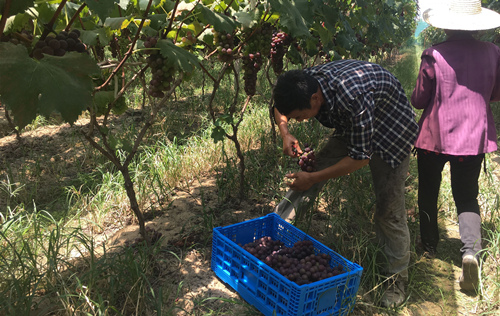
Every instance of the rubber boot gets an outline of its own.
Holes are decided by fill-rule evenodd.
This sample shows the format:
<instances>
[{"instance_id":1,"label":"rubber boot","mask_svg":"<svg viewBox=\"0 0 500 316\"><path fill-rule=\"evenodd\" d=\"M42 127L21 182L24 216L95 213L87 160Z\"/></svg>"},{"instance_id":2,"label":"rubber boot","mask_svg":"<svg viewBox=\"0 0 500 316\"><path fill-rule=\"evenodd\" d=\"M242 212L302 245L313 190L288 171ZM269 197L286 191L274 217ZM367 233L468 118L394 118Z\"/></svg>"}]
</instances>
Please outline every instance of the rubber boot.
<instances>
[{"instance_id":1,"label":"rubber boot","mask_svg":"<svg viewBox=\"0 0 500 316\"><path fill-rule=\"evenodd\" d=\"M482 249L481 244L481 219L479 214L470 212L467 212L459 214L459 230L461 239L463 246L461 250L462 254L462 273L460 277L459 282L461 289L467 291L477 291L479 284L479 272L478 252Z\"/></svg>"}]
</instances>

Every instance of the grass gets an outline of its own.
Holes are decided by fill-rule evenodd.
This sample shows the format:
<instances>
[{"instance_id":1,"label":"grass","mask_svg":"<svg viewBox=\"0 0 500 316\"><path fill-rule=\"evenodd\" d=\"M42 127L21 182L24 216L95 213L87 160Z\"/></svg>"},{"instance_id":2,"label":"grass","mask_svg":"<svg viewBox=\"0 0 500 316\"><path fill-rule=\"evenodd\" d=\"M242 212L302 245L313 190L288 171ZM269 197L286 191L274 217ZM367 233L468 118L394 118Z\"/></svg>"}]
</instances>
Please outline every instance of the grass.
<instances>
[{"instance_id":1,"label":"grass","mask_svg":"<svg viewBox=\"0 0 500 316\"><path fill-rule=\"evenodd\" d=\"M23 136L27 140L24 146L7 145L14 154L2 156L0 178L0 315L80 315L235 315L256 315L256 310L241 300L206 291L186 282L183 272L210 273L209 267L200 264L209 261L211 229L268 213L285 194L284 175L291 170L296 170L295 162L281 153L281 141L273 142L268 112L269 88L265 88L253 100L239 133L246 161L247 198L243 201L237 200L238 168L233 144L228 141L214 143L210 136L212 123L203 106L205 100L202 91L208 91L201 78L196 78L177 93L176 100L167 107L151 130L131 168L139 204L148 220L175 216L177 198L194 188L199 192L195 200L201 211L178 227L179 240L170 240L147 247L140 243L118 244L103 242L101 237L136 222L129 208L120 173L104 160L73 131L64 126L53 136L36 137L26 132ZM326 185L314 210L296 225L350 260L359 263L364 269L354 315L423 313L429 315L471 313L485 315L495 313L499 307L499 217L498 168L493 156L487 155L486 171L480 177L480 197L485 243L481 296L469 296L455 289L456 272L460 270L459 241L453 231L456 226L456 213L449 185L449 171L445 169L440 198L440 224L443 234L438 260L424 260L415 248L415 237L418 233L416 160L412 157L407 183L407 205L413 248L408 289L409 299L403 307L395 311L378 308L376 304L381 292L378 285L382 280L376 258L382 253L374 241L372 217L375 200L371 188L371 173L365 168ZM401 59L382 64L397 76L410 96L419 64L417 50L405 50ZM301 124L291 123L290 130L301 141L319 146L330 131L313 120ZM133 132L140 119L124 116L113 125L124 134ZM232 90L231 81L223 81L224 94L217 101L221 110ZM205 179L213 179L218 193L214 202L208 194L209 187L203 185ZM250 205L248 214L239 214L244 205ZM39 120L30 128L35 132L43 122ZM495 117L500 120L500 108L495 106ZM54 143L55 136L63 137L64 142Z\"/></svg>"}]
</instances>

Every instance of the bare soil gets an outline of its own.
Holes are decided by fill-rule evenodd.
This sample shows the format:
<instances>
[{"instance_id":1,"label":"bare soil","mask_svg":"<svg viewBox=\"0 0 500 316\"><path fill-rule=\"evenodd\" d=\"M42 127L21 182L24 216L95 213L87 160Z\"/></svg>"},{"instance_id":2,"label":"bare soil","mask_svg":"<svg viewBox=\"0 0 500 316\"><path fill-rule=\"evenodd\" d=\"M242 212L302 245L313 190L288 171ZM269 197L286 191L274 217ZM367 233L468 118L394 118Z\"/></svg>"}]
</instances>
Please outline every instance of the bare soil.
<instances>
[{"instance_id":1,"label":"bare soil","mask_svg":"<svg viewBox=\"0 0 500 316\"><path fill-rule=\"evenodd\" d=\"M163 261L160 282L169 283L173 294L169 298L179 307L175 315L201 315L210 308L216 311L226 311L217 315L260 315L257 310L243 303L238 294L218 278L210 268L211 258L211 240L199 231L205 224L207 210L225 215L223 225L228 225L262 216L272 211L275 202L264 199L260 200L250 200L240 203L224 203L225 210L221 209L215 180L212 175L208 175L200 181L192 183L176 190L165 210L149 215L147 226L160 232L163 237L162 246L176 253L178 257L170 256ZM409 295L407 303L401 309L394 311L379 308L372 303L371 293L358 293L357 303L351 315L449 315L478 315L476 303L479 298L460 292L457 281L461 270L456 251L459 247L458 223L444 219L445 237L438 250L440 254L435 260L428 260L415 253L413 260L414 281L407 291ZM78 137L78 130L84 122L74 125L46 126L22 134L22 142L18 142L5 120L4 115L0 115L0 163L3 163L0 174L4 178L9 169L16 170L24 169L28 173L36 167L43 170L41 179L37 179L37 196L44 196L45 191L48 200L53 196L52 192L72 183L78 171L94 168L87 154L85 142L77 141L69 148L68 137ZM97 236L110 247L120 246L139 238L138 228L132 217L118 224L113 225ZM320 209L312 225L319 225L322 217ZM233 300L242 304L230 303L226 300ZM500 164L500 158L496 157L493 160ZM41 201L47 205L51 201ZM0 107L0 114L5 111ZM5 207L5 200L0 207ZM183 284L178 292L179 284ZM221 298L225 300L208 298Z\"/></svg>"}]
</instances>

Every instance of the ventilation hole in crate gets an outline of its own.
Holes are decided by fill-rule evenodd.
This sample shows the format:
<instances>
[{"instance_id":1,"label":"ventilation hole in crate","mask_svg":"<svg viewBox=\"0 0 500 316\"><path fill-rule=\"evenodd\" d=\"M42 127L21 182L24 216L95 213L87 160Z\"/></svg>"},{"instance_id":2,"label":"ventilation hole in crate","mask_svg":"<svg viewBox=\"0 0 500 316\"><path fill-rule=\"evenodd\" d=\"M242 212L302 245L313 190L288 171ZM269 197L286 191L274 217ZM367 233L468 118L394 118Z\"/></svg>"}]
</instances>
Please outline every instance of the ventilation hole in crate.
<instances>
[{"instance_id":1,"label":"ventilation hole in crate","mask_svg":"<svg viewBox=\"0 0 500 316\"><path fill-rule=\"evenodd\" d=\"M279 288L280 281L275 279L275 278L270 277L270 281L269 279L270 284L276 287L277 288Z\"/></svg>"},{"instance_id":2,"label":"ventilation hole in crate","mask_svg":"<svg viewBox=\"0 0 500 316\"><path fill-rule=\"evenodd\" d=\"M252 263L249 263L250 269L251 271L258 272L259 270L258 271L258 266Z\"/></svg>"},{"instance_id":3,"label":"ventilation hole in crate","mask_svg":"<svg viewBox=\"0 0 500 316\"><path fill-rule=\"evenodd\" d=\"M309 303L304 303L302 306L302 314L307 315L313 310L314 306L313 307L313 302L307 302Z\"/></svg>"},{"instance_id":4,"label":"ventilation hole in crate","mask_svg":"<svg viewBox=\"0 0 500 316\"><path fill-rule=\"evenodd\" d=\"M281 295L279 295L278 299L279 303L280 303L285 306L289 305L288 304L288 299L284 297Z\"/></svg>"},{"instance_id":5,"label":"ventilation hole in crate","mask_svg":"<svg viewBox=\"0 0 500 316\"><path fill-rule=\"evenodd\" d=\"M276 309L276 313L278 316L281 315L286 315L286 310L279 306L277 306ZM292 313L291 315L293 315Z\"/></svg>"},{"instance_id":6,"label":"ventilation hole in crate","mask_svg":"<svg viewBox=\"0 0 500 316\"><path fill-rule=\"evenodd\" d=\"M288 296L290 295L290 289L288 287L284 286L283 282L280 286L280 292Z\"/></svg>"},{"instance_id":7,"label":"ventilation hole in crate","mask_svg":"<svg viewBox=\"0 0 500 316\"><path fill-rule=\"evenodd\" d=\"M259 280L258 285L258 287L264 289L262 290L266 291L268 287L266 283L261 281L262 280Z\"/></svg>"},{"instance_id":8,"label":"ventilation hole in crate","mask_svg":"<svg viewBox=\"0 0 500 316\"><path fill-rule=\"evenodd\" d=\"M257 297L264 301L266 301L267 295L264 293L258 290L257 293Z\"/></svg>"},{"instance_id":9,"label":"ventilation hole in crate","mask_svg":"<svg viewBox=\"0 0 500 316\"><path fill-rule=\"evenodd\" d=\"M275 309L276 307L276 302L272 299L268 297L266 297L266 305L268 305L272 308Z\"/></svg>"},{"instance_id":10,"label":"ventilation hole in crate","mask_svg":"<svg viewBox=\"0 0 500 316\"><path fill-rule=\"evenodd\" d=\"M277 292L270 288L268 290L268 295L273 297L275 299L278 297Z\"/></svg>"}]
</instances>

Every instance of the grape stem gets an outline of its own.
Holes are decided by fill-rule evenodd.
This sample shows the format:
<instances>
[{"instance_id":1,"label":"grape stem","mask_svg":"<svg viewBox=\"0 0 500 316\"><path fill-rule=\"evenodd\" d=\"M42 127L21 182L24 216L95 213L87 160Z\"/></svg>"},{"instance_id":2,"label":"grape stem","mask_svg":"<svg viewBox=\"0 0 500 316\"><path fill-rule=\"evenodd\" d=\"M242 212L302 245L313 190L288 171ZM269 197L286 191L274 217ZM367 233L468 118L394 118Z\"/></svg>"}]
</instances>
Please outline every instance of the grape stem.
<instances>
[{"instance_id":1,"label":"grape stem","mask_svg":"<svg viewBox=\"0 0 500 316\"><path fill-rule=\"evenodd\" d=\"M83 3L78 9L72 17L68 23L68 25L63 29L67 32L68 32L74 22L81 12L86 7L86 3Z\"/></svg>"},{"instance_id":2,"label":"grape stem","mask_svg":"<svg viewBox=\"0 0 500 316\"><path fill-rule=\"evenodd\" d=\"M67 1L68 0L62 0L54 14L48 24L46 25L42 34L40 37L40 40L44 40L53 30L53 26L54 26L56 20L60 14Z\"/></svg>"},{"instance_id":3,"label":"grape stem","mask_svg":"<svg viewBox=\"0 0 500 316\"><path fill-rule=\"evenodd\" d=\"M165 39L168 33L171 29L173 24L174 19L180 0L176 0L174 6L173 10L172 11L171 20L170 18L169 24L166 30L161 34L161 38L164 39ZM151 4L151 0L150 0L150 4ZM147 11L149 11L148 9Z\"/></svg>"}]
</instances>

